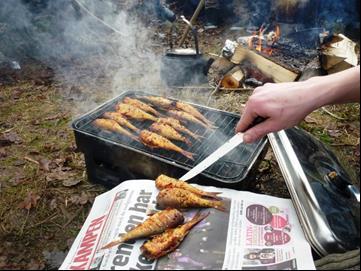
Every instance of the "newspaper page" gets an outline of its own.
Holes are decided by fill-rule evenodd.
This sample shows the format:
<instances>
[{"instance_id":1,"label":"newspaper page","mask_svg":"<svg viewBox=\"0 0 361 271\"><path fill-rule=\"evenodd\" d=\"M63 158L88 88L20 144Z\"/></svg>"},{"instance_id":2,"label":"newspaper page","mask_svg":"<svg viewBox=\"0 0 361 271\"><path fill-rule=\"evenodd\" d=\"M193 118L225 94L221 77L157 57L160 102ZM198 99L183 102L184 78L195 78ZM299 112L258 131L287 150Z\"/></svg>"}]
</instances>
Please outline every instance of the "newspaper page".
<instances>
[{"instance_id":1,"label":"newspaper page","mask_svg":"<svg viewBox=\"0 0 361 271\"><path fill-rule=\"evenodd\" d=\"M165 270L241 270L263 269L268 270L315 270L310 246L305 238L293 207L292 201L253 193L210 187L199 187L204 190L212 192L220 192L226 207L226 211L220 211L215 209L203 210L201 212L210 212L209 216L192 229L188 235L177 249L168 255L157 260L149 260L142 255L140 249L146 239L126 242L110 249L102 250L101 248L122 234L127 233L146 220L150 212L155 210L158 191L155 187L154 181L146 180L126 181L112 190L97 197L90 213L60 269L65 270ZM186 221L190 220L200 209L183 211Z\"/></svg>"}]
</instances>

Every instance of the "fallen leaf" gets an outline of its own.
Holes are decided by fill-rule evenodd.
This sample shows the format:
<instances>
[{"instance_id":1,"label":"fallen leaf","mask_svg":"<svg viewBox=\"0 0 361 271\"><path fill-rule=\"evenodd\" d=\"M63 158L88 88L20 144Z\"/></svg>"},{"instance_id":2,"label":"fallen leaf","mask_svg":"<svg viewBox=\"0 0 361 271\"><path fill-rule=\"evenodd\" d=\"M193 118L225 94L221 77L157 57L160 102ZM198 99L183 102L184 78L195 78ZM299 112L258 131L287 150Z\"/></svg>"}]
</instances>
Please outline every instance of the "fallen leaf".
<instances>
[{"instance_id":1,"label":"fallen leaf","mask_svg":"<svg viewBox=\"0 0 361 271\"><path fill-rule=\"evenodd\" d=\"M15 132L4 133L0 138L0 147L8 146L14 144L21 144L22 142L22 140L19 135Z\"/></svg>"},{"instance_id":2,"label":"fallen leaf","mask_svg":"<svg viewBox=\"0 0 361 271\"><path fill-rule=\"evenodd\" d=\"M71 187L75 186L81 182L81 179L67 179L69 180L64 180L63 182L63 186L67 187Z\"/></svg>"},{"instance_id":3,"label":"fallen leaf","mask_svg":"<svg viewBox=\"0 0 361 271\"><path fill-rule=\"evenodd\" d=\"M90 200L89 196L86 192L82 192L80 196L78 195L72 195L69 200L71 200L69 201L76 205L83 205L87 204Z\"/></svg>"},{"instance_id":4,"label":"fallen leaf","mask_svg":"<svg viewBox=\"0 0 361 271\"><path fill-rule=\"evenodd\" d=\"M21 209L25 209L30 210L31 208L35 208L39 199L41 197L35 194L31 191L29 191L24 201L20 203L18 207Z\"/></svg>"},{"instance_id":5,"label":"fallen leaf","mask_svg":"<svg viewBox=\"0 0 361 271\"><path fill-rule=\"evenodd\" d=\"M18 185L23 183L27 181L27 180L26 176L21 174L17 174L17 176L16 176L10 180L7 182L9 182L11 186L18 186Z\"/></svg>"},{"instance_id":6,"label":"fallen leaf","mask_svg":"<svg viewBox=\"0 0 361 271\"><path fill-rule=\"evenodd\" d=\"M51 161L45 158L42 158L38 160L40 169L45 170L43 171L49 172L50 170L49 166L51 162Z\"/></svg>"},{"instance_id":7,"label":"fallen leaf","mask_svg":"<svg viewBox=\"0 0 361 271\"><path fill-rule=\"evenodd\" d=\"M317 119L312 118L311 116L308 116L304 119L306 123L311 124L317 124L319 123L315 120Z\"/></svg>"}]
</instances>

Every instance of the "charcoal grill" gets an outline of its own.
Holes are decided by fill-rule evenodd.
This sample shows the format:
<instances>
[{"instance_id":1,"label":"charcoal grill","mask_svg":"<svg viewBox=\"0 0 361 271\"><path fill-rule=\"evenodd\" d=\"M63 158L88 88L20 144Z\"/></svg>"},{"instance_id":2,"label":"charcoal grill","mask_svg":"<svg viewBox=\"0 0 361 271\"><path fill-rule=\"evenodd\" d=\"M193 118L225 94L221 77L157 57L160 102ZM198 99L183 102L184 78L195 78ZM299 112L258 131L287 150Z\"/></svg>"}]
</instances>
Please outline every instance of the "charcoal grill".
<instances>
[{"instance_id":1,"label":"charcoal grill","mask_svg":"<svg viewBox=\"0 0 361 271\"><path fill-rule=\"evenodd\" d=\"M234 129L240 118L239 115L202 106L193 104L206 118L215 123L218 128L214 130L208 130L193 124L185 125L192 131L205 138L200 141L191 141L195 144L190 147L183 143L173 142L185 150L194 153L195 161L191 160L178 153L163 150L151 149L138 142L117 134L104 131L93 126L92 122L108 111L115 111L115 105L126 97L137 98L150 94L138 92L126 92L88 113L73 122L73 127L78 148L84 153L88 176L90 181L102 184L108 187L113 187L126 180L143 178L154 179L163 174L179 178L203 160L234 135ZM253 169L257 168L256 163L261 160L257 158L264 156L268 139L263 139L251 145L243 144L216 163L202 174L191 181L199 184L214 185L231 188L245 189L254 174ZM132 123L140 129L146 129L153 123L149 121L132 121ZM166 112L160 110L161 113L166 114Z\"/></svg>"}]
</instances>

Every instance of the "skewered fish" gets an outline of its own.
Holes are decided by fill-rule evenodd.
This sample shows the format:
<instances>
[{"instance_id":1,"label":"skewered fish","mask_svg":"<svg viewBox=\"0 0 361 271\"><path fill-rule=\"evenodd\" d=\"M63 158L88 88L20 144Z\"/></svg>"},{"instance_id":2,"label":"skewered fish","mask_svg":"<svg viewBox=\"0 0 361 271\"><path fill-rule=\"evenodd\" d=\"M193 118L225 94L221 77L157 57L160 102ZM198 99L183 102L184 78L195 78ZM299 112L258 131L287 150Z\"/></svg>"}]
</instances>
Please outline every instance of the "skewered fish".
<instances>
[{"instance_id":1,"label":"skewered fish","mask_svg":"<svg viewBox=\"0 0 361 271\"><path fill-rule=\"evenodd\" d=\"M139 139L132 134L127 130L121 126L115 121L110 119L96 119L93 123L96 127L104 129L109 131L118 133L122 135L124 135L134 140L139 141Z\"/></svg>"},{"instance_id":2,"label":"skewered fish","mask_svg":"<svg viewBox=\"0 0 361 271\"><path fill-rule=\"evenodd\" d=\"M172 106L174 102L168 99L162 97L150 96L143 96L141 98L150 102L155 105L163 108L168 109Z\"/></svg>"},{"instance_id":3,"label":"skewered fish","mask_svg":"<svg viewBox=\"0 0 361 271\"><path fill-rule=\"evenodd\" d=\"M158 134L172 140L175 140L183 142L190 146L193 144L186 138L177 132L174 128L169 125L156 122L157 123L153 123L150 127L150 130L157 133Z\"/></svg>"},{"instance_id":4,"label":"skewered fish","mask_svg":"<svg viewBox=\"0 0 361 271\"><path fill-rule=\"evenodd\" d=\"M214 127L213 123L212 123L206 118L195 108L192 105L180 102L176 102L175 105L175 107L179 110L183 111L190 114L200 120L209 127Z\"/></svg>"},{"instance_id":5,"label":"skewered fish","mask_svg":"<svg viewBox=\"0 0 361 271\"><path fill-rule=\"evenodd\" d=\"M156 121L159 123L162 123L167 124L171 126L175 129L180 132L182 132L192 137L197 140L200 140L204 137L195 134L181 124L179 120L172 118L160 118Z\"/></svg>"},{"instance_id":6,"label":"skewered fish","mask_svg":"<svg viewBox=\"0 0 361 271\"><path fill-rule=\"evenodd\" d=\"M136 227L132 230L103 247L102 249L107 249L125 242L132 240L148 237L163 233L167 229L175 228L180 225L184 222L184 217L182 213L176 209L167 209L167 210L159 212L153 215L144 222Z\"/></svg>"},{"instance_id":7,"label":"skewered fish","mask_svg":"<svg viewBox=\"0 0 361 271\"><path fill-rule=\"evenodd\" d=\"M165 175L160 175L156 180L156 187L160 190L168 189L173 188L178 188L189 191L199 196L212 198L217 200L221 200L217 195L222 193L212 192L206 192L199 189L189 184L188 183L177 179L171 178Z\"/></svg>"},{"instance_id":8,"label":"skewered fish","mask_svg":"<svg viewBox=\"0 0 361 271\"><path fill-rule=\"evenodd\" d=\"M193 155L192 153L185 151L181 148L177 146L170 141L164 137L154 133L147 130L143 130L140 134L140 139L142 143L152 148L157 148L169 150L177 152L182 154L188 158L192 160L194 160Z\"/></svg>"},{"instance_id":9,"label":"skewered fish","mask_svg":"<svg viewBox=\"0 0 361 271\"><path fill-rule=\"evenodd\" d=\"M210 213L201 214L199 211L193 218L193 219L186 223L174 229L169 230L161 234L154 237L142 245L141 250L144 256L150 260L154 260L166 255L171 252L175 250L182 242L188 234L192 228L207 217Z\"/></svg>"},{"instance_id":10,"label":"skewered fish","mask_svg":"<svg viewBox=\"0 0 361 271\"><path fill-rule=\"evenodd\" d=\"M116 106L116 110L123 115L129 118L140 120L146 120L157 121L157 118L138 108L128 104L120 103Z\"/></svg>"},{"instance_id":11,"label":"skewered fish","mask_svg":"<svg viewBox=\"0 0 361 271\"><path fill-rule=\"evenodd\" d=\"M108 112L104 113L103 117L107 119L110 119L115 121L121 125L126 127L130 129L139 134L140 132L140 130L136 127L133 125L119 113L115 112Z\"/></svg>"},{"instance_id":12,"label":"skewered fish","mask_svg":"<svg viewBox=\"0 0 361 271\"><path fill-rule=\"evenodd\" d=\"M155 110L155 109L148 105L136 99L131 99L133 98L126 97L123 102L123 103L131 105L140 109L146 112L154 115L155 116L161 116L161 114Z\"/></svg>"},{"instance_id":13,"label":"skewered fish","mask_svg":"<svg viewBox=\"0 0 361 271\"><path fill-rule=\"evenodd\" d=\"M187 190L182 189L178 188L166 188L168 189L161 190L157 197L157 204L161 209L170 208L186 209L189 208L214 208L223 211L225 211L224 203L219 200L211 200L205 199Z\"/></svg>"},{"instance_id":14,"label":"skewered fish","mask_svg":"<svg viewBox=\"0 0 361 271\"><path fill-rule=\"evenodd\" d=\"M207 129L210 128L210 127L190 114L186 112L182 111L172 110L171 109L168 113L173 117L180 120L183 120L198 124L199 125Z\"/></svg>"}]
</instances>

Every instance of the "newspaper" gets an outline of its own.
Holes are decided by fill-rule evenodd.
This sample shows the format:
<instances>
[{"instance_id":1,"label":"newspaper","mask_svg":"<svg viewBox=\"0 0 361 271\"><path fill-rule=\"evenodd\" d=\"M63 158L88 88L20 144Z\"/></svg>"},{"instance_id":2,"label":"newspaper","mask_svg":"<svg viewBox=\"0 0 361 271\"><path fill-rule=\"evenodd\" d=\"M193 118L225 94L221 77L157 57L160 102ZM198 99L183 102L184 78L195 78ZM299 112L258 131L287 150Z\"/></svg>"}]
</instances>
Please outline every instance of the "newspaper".
<instances>
[{"instance_id":1,"label":"newspaper","mask_svg":"<svg viewBox=\"0 0 361 271\"><path fill-rule=\"evenodd\" d=\"M128 232L146 219L150 211L156 209L156 197L158 193L153 181L147 180L126 181L112 190L97 197L89 215L60 269L65 270L98 270L102 269L111 270L172 270L176 269L185 270L238 270L242 269L247 270L259 269L272 270L315 270L310 246L306 240L297 217L291 200L278 198L246 192L210 187L200 187L206 191L221 192L226 205L226 212L211 209L209 216L195 227L184 240L177 250L158 260L149 260L141 255L140 248L145 240L127 242L111 249L104 250L100 249L121 234ZM188 221L198 210L188 210L183 213Z\"/></svg>"}]
</instances>

